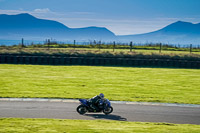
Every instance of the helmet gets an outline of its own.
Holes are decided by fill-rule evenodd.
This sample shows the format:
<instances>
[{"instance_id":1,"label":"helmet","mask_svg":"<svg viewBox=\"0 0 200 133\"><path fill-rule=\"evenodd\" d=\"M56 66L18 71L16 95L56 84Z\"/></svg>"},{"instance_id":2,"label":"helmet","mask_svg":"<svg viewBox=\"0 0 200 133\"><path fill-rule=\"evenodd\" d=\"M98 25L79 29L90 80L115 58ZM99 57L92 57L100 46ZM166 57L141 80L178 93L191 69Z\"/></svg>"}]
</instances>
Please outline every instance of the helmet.
<instances>
[{"instance_id":1,"label":"helmet","mask_svg":"<svg viewBox=\"0 0 200 133\"><path fill-rule=\"evenodd\" d=\"M101 93L98 95L102 98L104 98L104 94L102 93Z\"/></svg>"}]
</instances>

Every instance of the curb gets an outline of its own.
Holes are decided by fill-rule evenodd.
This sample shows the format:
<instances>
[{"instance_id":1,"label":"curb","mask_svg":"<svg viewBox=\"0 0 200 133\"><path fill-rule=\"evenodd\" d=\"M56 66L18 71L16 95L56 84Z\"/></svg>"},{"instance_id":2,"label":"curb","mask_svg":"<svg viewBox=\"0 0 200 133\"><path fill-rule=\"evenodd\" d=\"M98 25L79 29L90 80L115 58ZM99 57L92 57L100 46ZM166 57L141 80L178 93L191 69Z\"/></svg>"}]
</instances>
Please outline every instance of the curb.
<instances>
[{"instance_id":1,"label":"curb","mask_svg":"<svg viewBox=\"0 0 200 133\"><path fill-rule=\"evenodd\" d=\"M77 99L59 99L43 98L0 98L0 102L3 101L12 101L10 102L14 101L29 102L62 102L75 103L79 103L79 100ZM184 104L168 103L162 103L146 102L138 102L122 101L111 101L111 103L118 104L136 105L147 105L162 106L180 107L185 107L200 108L200 104Z\"/></svg>"},{"instance_id":2,"label":"curb","mask_svg":"<svg viewBox=\"0 0 200 133\"><path fill-rule=\"evenodd\" d=\"M66 102L79 103L79 101L74 99L56 99L42 98L0 98L0 101L17 101L32 102Z\"/></svg>"}]
</instances>

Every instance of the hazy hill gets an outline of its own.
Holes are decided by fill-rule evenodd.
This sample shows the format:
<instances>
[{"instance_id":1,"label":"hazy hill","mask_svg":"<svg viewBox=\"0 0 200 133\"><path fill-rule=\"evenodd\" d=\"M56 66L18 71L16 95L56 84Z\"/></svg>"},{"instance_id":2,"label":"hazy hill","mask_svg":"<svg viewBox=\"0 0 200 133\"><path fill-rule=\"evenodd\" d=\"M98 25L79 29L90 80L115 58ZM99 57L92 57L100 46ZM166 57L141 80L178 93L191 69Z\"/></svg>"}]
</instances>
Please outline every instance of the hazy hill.
<instances>
[{"instance_id":1,"label":"hazy hill","mask_svg":"<svg viewBox=\"0 0 200 133\"><path fill-rule=\"evenodd\" d=\"M31 39L43 39L43 40L47 38L64 39L70 39L68 40L78 39L87 40L96 39L100 40L101 39L111 39L115 37L114 33L113 33L107 29L102 27L96 27L76 28L70 28L58 22L50 20L39 19L29 14L24 13L26 14L10 15L0 15L0 39L18 39L24 37L22 38Z\"/></svg>"},{"instance_id":2,"label":"hazy hill","mask_svg":"<svg viewBox=\"0 0 200 133\"><path fill-rule=\"evenodd\" d=\"M179 44L200 44L200 23L196 24L189 23L189 22L178 21L176 22L171 24L159 30L152 32L143 34L131 35L119 36L119 39L122 41L131 41L140 43L151 42L158 42L167 43L174 44L172 43Z\"/></svg>"},{"instance_id":3,"label":"hazy hill","mask_svg":"<svg viewBox=\"0 0 200 133\"><path fill-rule=\"evenodd\" d=\"M4 14L0 15L0 39L11 40L19 39L23 38L31 40L44 40L49 38L53 38L57 40L67 40L71 41L75 39L75 40L80 41L99 40L106 41L114 41L114 40L122 42L127 42L132 41L135 43L144 43L148 42L159 43L159 42L173 44L200 44L200 23L194 24L188 22L178 21L167 26L159 30L152 32L143 34L133 35L116 36L114 33L103 27L96 27L74 28L70 28L59 22L50 20L39 19L29 14L25 13L24 14L12 15L6 15Z\"/></svg>"}]
</instances>

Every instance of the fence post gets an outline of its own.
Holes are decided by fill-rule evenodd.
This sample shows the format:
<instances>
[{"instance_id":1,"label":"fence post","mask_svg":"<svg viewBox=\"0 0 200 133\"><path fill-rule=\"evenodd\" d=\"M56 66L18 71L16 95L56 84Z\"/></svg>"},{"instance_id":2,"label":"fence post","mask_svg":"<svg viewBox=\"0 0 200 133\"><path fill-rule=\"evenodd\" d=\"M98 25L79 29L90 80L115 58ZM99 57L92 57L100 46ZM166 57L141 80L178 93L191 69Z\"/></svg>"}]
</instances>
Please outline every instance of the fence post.
<instances>
[{"instance_id":1,"label":"fence post","mask_svg":"<svg viewBox=\"0 0 200 133\"><path fill-rule=\"evenodd\" d=\"M132 52L132 40L130 43L130 52Z\"/></svg>"},{"instance_id":2,"label":"fence post","mask_svg":"<svg viewBox=\"0 0 200 133\"><path fill-rule=\"evenodd\" d=\"M114 40L113 45L113 53L115 50L115 45L116 45Z\"/></svg>"},{"instance_id":3,"label":"fence post","mask_svg":"<svg viewBox=\"0 0 200 133\"><path fill-rule=\"evenodd\" d=\"M99 41L99 50L100 52L101 41Z\"/></svg>"},{"instance_id":4,"label":"fence post","mask_svg":"<svg viewBox=\"0 0 200 133\"><path fill-rule=\"evenodd\" d=\"M50 47L50 40L49 38L47 42L48 47L48 51Z\"/></svg>"},{"instance_id":5,"label":"fence post","mask_svg":"<svg viewBox=\"0 0 200 133\"><path fill-rule=\"evenodd\" d=\"M23 49L24 45L24 39L22 38L21 46Z\"/></svg>"},{"instance_id":6,"label":"fence post","mask_svg":"<svg viewBox=\"0 0 200 133\"><path fill-rule=\"evenodd\" d=\"M160 43L160 46L159 53L161 53L162 47L162 43Z\"/></svg>"},{"instance_id":7,"label":"fence post","mask_svg":"<svg viewBox=\"0 0 200 133\"><path fill-rule=\"evenodd\" d=\"M190 44L190 55L192 52L192 44Z\"/></svg>"},{"instance_id":8,"label":"fence post","mask_svg":"<svg viewBox=\"0 0 200 133\"><path fill-rule=\"evenodd\" d=\"M75 48L76 40L74 40L74 50Z\"/></svg>"}]
</instances>

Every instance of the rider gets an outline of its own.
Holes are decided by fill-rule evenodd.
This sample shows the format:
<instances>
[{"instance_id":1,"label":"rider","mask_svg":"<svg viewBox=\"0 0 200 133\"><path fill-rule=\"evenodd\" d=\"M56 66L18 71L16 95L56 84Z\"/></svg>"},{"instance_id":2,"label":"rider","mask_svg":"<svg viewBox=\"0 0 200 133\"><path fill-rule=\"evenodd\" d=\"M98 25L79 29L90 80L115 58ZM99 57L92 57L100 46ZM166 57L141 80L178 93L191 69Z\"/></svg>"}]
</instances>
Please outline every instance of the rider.
<instances>
[{"instance_id":1,"label":"rider","mask_svg":"<svg viewBox=\"0 0 200 133\"><path fill-rule=\"evenodd\" d=\"M98 107L100 100L103 100L104 99L104 95L105 94L101 93L100 94L88 100L89 102L89 106L96 111L97 109L98 111Z\"/></svg>"}]
</instances>

